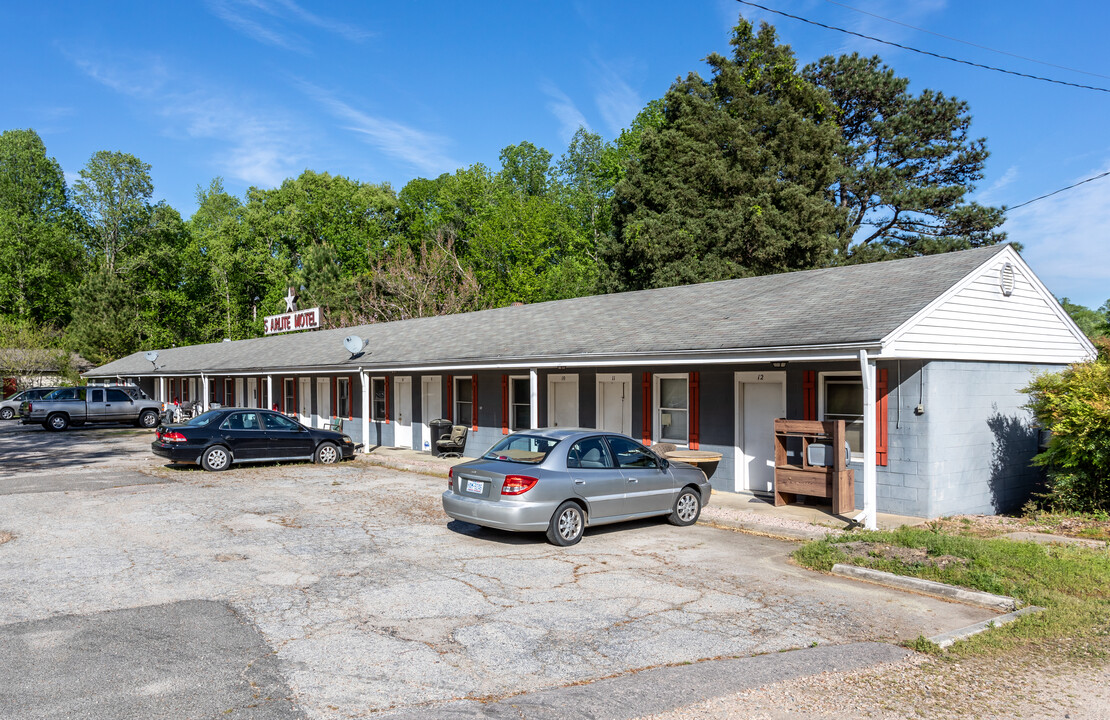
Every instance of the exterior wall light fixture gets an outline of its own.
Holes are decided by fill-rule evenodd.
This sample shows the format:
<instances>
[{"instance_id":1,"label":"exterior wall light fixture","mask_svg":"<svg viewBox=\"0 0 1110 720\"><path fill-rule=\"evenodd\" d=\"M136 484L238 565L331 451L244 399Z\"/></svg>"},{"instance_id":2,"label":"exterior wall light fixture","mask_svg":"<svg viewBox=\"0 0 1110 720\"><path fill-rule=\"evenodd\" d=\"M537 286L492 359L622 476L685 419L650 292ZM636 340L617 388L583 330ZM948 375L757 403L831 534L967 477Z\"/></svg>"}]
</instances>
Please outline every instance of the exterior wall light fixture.
<instances>
[{"instance_id":1,"label":"exterior wall light fixture","mask_svg":"<svg viewBox=\"0 0 1110 720\"><path fill-rule=\"evenodd\" d=\"M787 367L787 361L775 361L770 363L773 368L780 369Z\"/></svg>"}]
</instances>

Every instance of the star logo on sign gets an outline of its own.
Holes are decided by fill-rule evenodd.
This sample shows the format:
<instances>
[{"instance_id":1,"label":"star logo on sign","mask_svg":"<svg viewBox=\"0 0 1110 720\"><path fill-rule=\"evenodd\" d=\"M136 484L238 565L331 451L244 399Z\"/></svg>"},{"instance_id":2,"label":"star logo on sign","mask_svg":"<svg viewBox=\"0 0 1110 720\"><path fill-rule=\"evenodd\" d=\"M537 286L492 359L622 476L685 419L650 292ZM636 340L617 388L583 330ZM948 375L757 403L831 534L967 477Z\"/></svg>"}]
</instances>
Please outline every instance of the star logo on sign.
<instances>
[{"instance_id":1,"label":"star logo on sign","mask_svg":"<svg viewBox=\"0 0 1110 720\"><path fill-rule=\"evenodd\" d=\"M294 303L296 296L295 292L293 287L289 287L287 297L286 295L284 299L286 303L287 308L287 312L292 312L295 310Z\"/></svg>"}]
</instances>

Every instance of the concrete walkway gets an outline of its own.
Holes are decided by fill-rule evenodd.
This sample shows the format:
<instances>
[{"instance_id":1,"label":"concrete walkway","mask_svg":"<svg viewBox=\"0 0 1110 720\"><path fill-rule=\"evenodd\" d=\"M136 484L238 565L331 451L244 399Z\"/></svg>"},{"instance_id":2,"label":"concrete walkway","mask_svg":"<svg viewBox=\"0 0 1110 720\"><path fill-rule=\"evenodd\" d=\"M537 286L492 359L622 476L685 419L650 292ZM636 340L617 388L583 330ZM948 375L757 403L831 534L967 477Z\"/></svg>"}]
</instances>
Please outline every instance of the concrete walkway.
<instances>
[{"instance_id":1,"label":"concrete walkway","mask_svg":"<svg viewBox=\"0 0 1110 720\"><path fill-rule=\"evenodd\" d=\"M714 490L710 505L740 512L757 514L772 519L782 519L821 527L841 530L850 528L854 525L848 518L832 514L830 505L810 505L801 503L775 507L771 499L748 492L726 492ZM421 451L402 448L376 447L359 458L377 465L427 474L446 476L450 467L474 458L440 458ZM916 526L925 522L926 518L880 513L876 516L879 529L894 529L904 526ZM766 532L767 528L757 527L758 523L750 523L753 527L737 524L738 529L751 529ZM823 531L817 529L816 536L823 536Z\"/></svg>"}]
</instances>

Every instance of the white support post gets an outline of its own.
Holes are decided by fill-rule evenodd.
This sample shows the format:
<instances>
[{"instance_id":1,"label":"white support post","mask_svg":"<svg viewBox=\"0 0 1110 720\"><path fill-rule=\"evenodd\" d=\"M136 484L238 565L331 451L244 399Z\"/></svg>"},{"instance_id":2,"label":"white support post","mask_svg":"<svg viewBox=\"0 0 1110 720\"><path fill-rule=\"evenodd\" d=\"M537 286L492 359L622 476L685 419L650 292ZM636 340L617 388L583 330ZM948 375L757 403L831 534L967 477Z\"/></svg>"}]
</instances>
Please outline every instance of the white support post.
<instances>
[{"instance_id":1,"label":"white support post","mask_svg":"<svg viewBox=\"0 0 1110 720\"><path fill-rule=\"evenodd\" d=\"M534 429L539 426L538 397L539 392L538 381L538 370L532 367L529 371L530 383L530 427Z\"/></svg>"},{"instance_id":2,"label":"white support post","mask_svg":"<svg viewBox=\"0 0 1110 720\"><path fill-rule=\"evenodd\" d=\"M210 400L209 385L210 381L208 377L202 373L201 375L202 389L202 408L204 412L207 412L210 408L209 404Z\"/></svg>"},{"instance_id":3,"label":"white support post","mask_svg":"<svg viewBox=\"0 0 1110 720\"><path fill-rule=\"evenodd\" d=\"M877 530L877 473L876 456L877 434L876 389L876 363L874 359L869 358L866 350L860 350L859 356L863 387L863 487L864 506L862 516L862 521L866 529Z\"/></svg>"},{"instance_id":4,"label":"white support post","mask_svg":"<svg viewBox=\"0 0 1110 720\"><path fill-rule=\"evenodd\" d=\"M362 406L361 417L361 426L363 450L364 453L369 452L370 446L369 438L370 434L370 384L365 369L360 369L359 374L359 378L361 385Z\"/></svg>"},{"instance_id":5,"label":"white support post","mask_svg":"<svg viewBox=\"0 0 1110 720\"><path fill-rule=\"evenodd\" d=\"M167 403L166 392L166 379L163 375L158 378L159 385L158 396L158 400L163 403Z\"/></svg>"},{"instance_id":6,"label":"white support post","mask_svg":"<svg viewBox=\"0 0 1110 720\"><path fill-rule=\"evenodd\" d=\"M266 386L267 404L264 406L268 409L272 409L275 403L274 401L273 388L273 379L272 375L267 374L266 379Z\"/></svg>"}]
</instances>

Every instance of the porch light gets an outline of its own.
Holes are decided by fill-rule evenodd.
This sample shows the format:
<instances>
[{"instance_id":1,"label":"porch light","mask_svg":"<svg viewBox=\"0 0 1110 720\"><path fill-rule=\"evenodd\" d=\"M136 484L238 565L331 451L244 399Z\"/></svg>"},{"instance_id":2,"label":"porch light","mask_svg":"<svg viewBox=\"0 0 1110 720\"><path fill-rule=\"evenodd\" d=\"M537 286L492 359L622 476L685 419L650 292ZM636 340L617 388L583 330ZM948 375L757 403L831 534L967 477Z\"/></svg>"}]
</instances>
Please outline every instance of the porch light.
<instances>
[{"instance_id":1,"label":"porch light","mask_svg":"<svg viewBox=\"0 0 1110 720\"><path fill-rule=\"evenodd\" d=\"M773 368L780 369L787 367L787 361L775 361L770 363Z\"/></svg>"}]
</instances>

